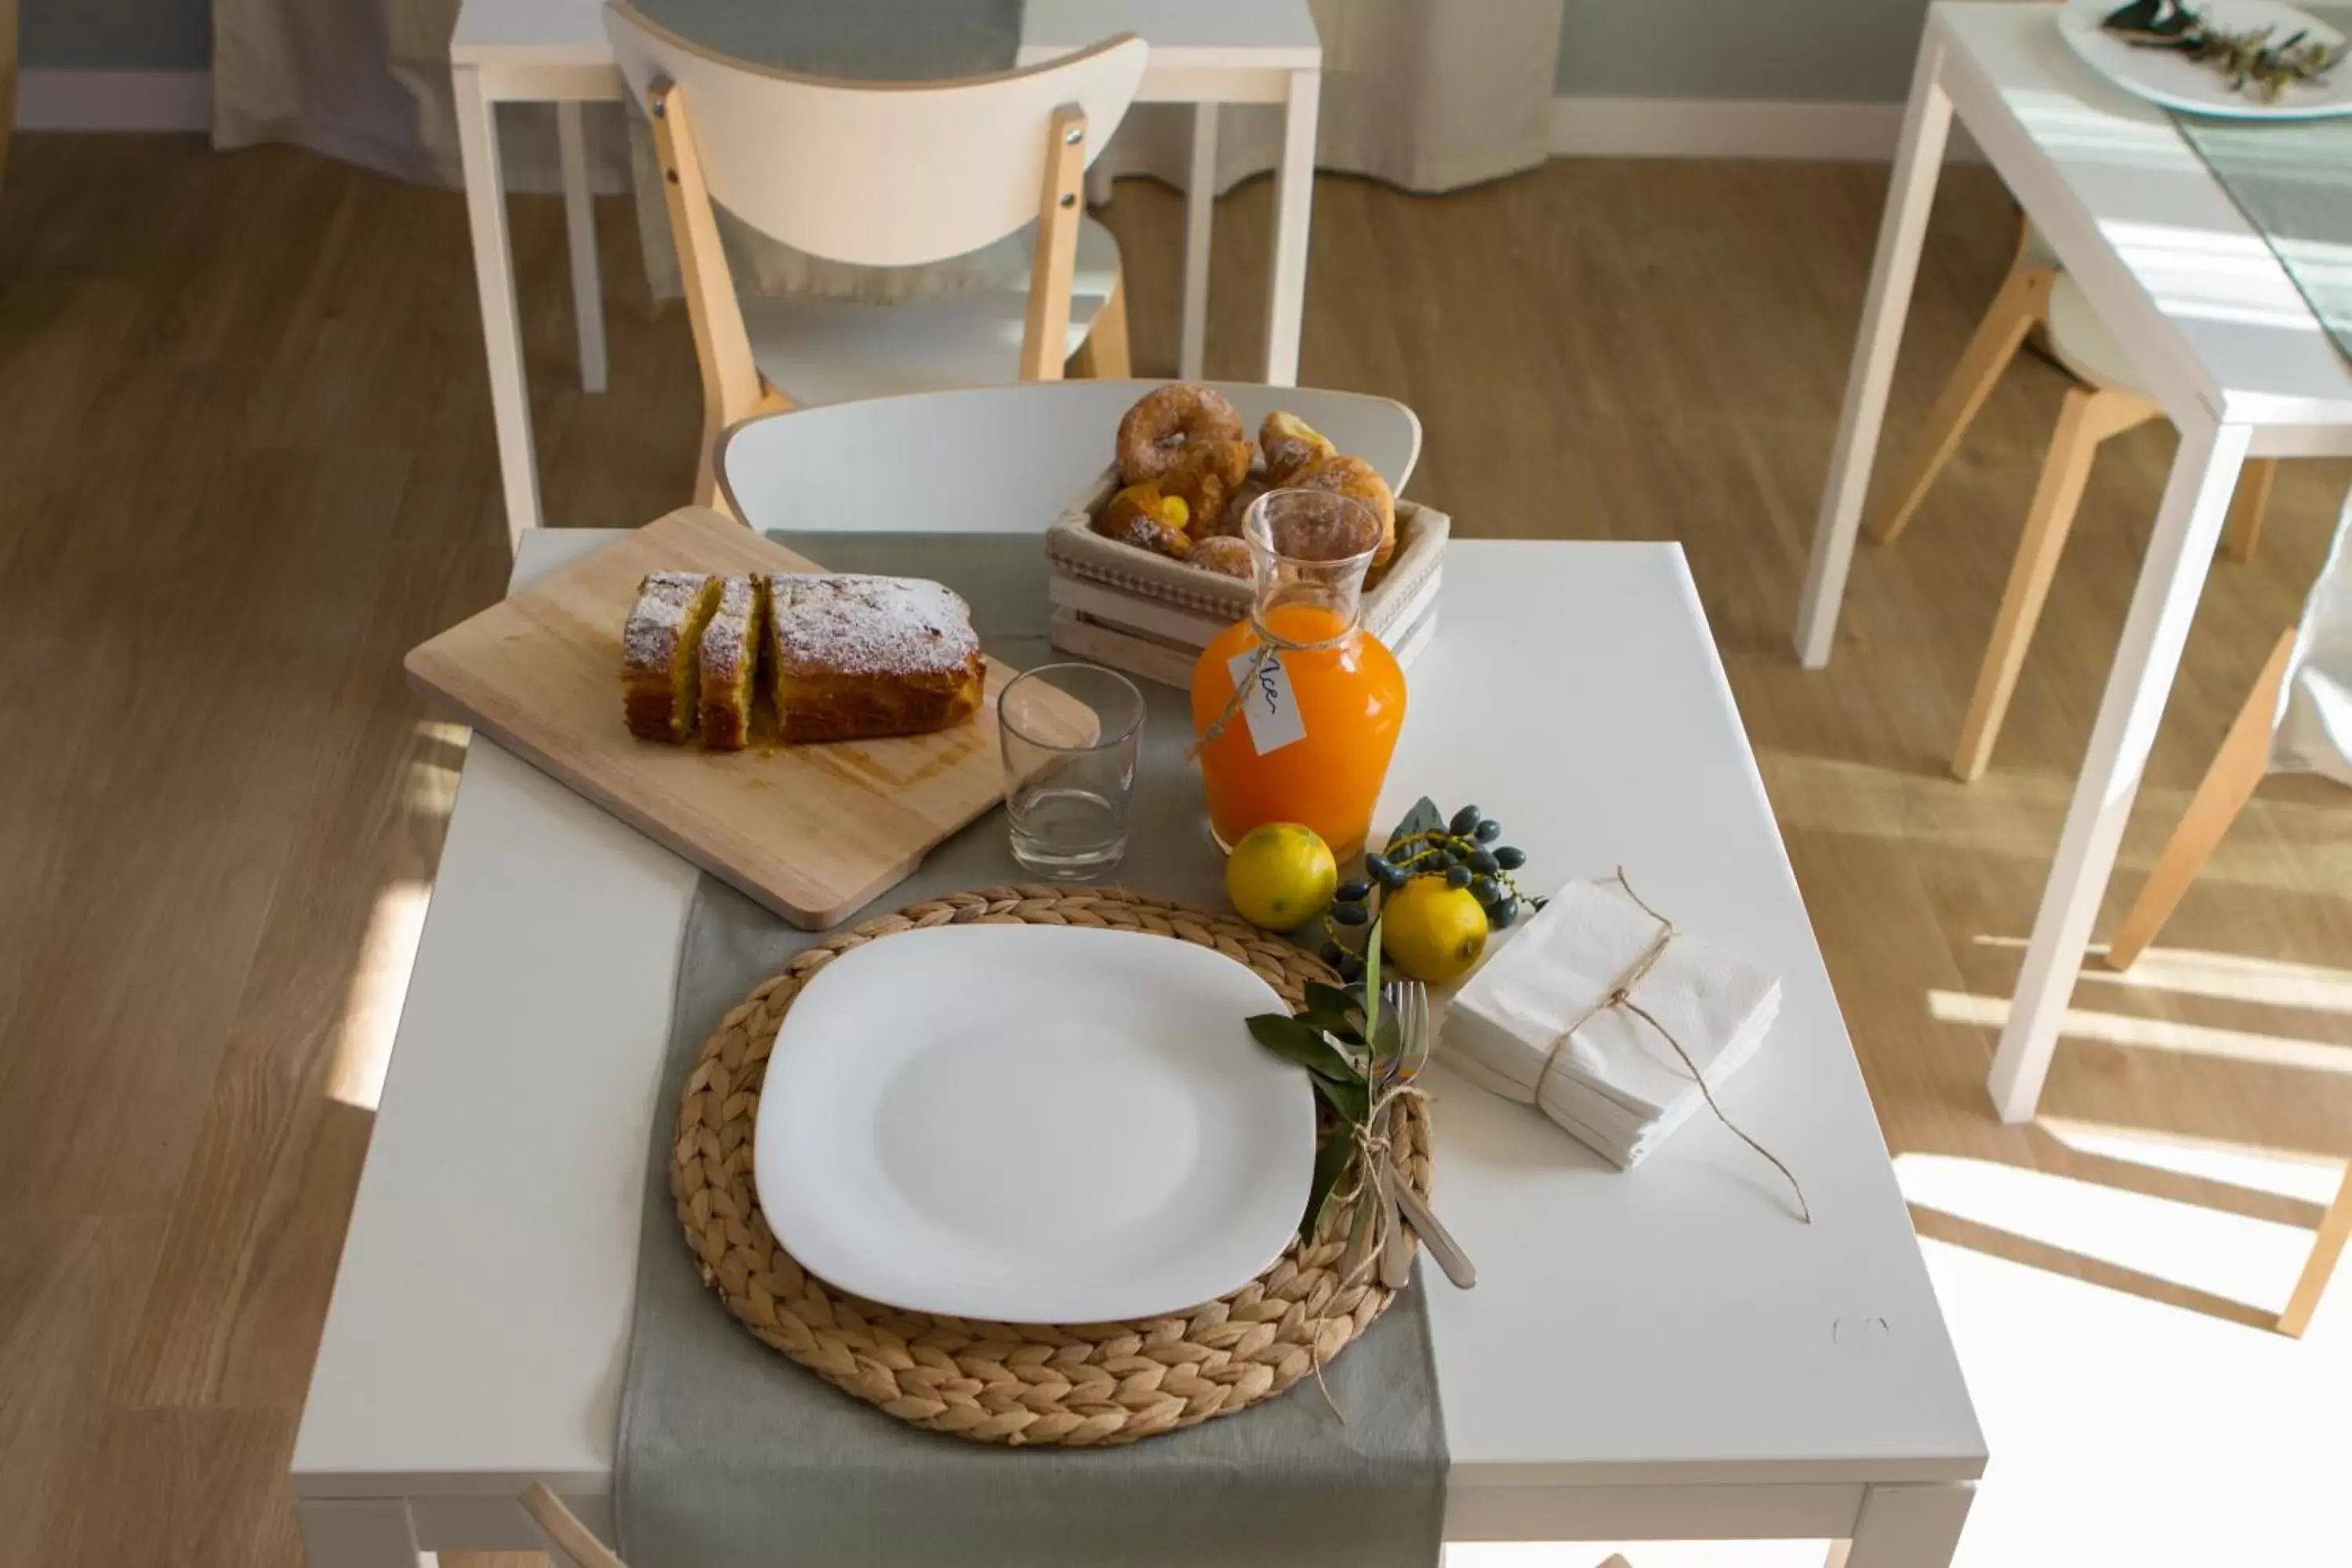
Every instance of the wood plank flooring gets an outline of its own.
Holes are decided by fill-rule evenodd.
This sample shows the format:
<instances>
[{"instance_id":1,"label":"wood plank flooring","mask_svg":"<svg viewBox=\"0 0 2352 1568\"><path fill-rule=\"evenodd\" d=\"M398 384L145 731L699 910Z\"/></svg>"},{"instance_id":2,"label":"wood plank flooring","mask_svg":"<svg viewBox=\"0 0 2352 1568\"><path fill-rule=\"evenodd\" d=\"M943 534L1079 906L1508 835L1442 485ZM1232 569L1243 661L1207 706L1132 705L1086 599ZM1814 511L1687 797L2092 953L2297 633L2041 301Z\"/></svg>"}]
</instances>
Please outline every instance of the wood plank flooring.
<instances>
[{"instance_id":1,"label":"wood plank flooring","mask_svg":"<svg viewBox=\"0 0 2352 1568\"><path fill-rule=\"evenodd\" d=\"M507 559L462 202L283 149L215 156L193 139L19 136L0 194L0 1563L279 1565L300 1561L282 1479L370 1123L369 1101L462 744L404 689L400 654L499 592ZM1679 539L1689 555L1894 1151L2037 1173L2307 1226L2313 1204L2083 1149L2046 1125L2008 1130L1989 1120L1982 1078L2164 477L2172 437L2158 426L2105 451L1990 775L1964 787L1942 772L2058 400L2055 371L2017 366L1902 543L1862 552L1832 669L1797 670L1787 640L1884 185L1863 166L1583 162L1444 198L1412 199L1351 179L1318 183L1303 378L1406 400L1428 426L1415 492L1477 536ZM2233 831L2165 937L2156 985L2084 984L2088 1037L2065 1042L2044 1103L2052 1117L2341 1161L2352 1142L2352 795L2274 782ZM634 525L685 496L699 415L684 312L650 306L621 203L602 204L614 390L577 392L559 208L551 198L515 201L515 239L548 515L563 525ZM2110 900L2119 913L2315 568L2352 468L2304 462L2283 473L2261 558L2215 568ZM1957 171L1938 207L1890 428L1916 421L2008 262L2013 216L1983 170ZM2233 1324L2262 1305L1921 1205L1928 1236ZM1126 246L1139 367L1172 364L1181 205L1164 189L1129 181L1105 215ZM1210 371L1244 377L1258 357L1269 195L1260 181L1221 203Z\"/></svg>"}]
</instances>

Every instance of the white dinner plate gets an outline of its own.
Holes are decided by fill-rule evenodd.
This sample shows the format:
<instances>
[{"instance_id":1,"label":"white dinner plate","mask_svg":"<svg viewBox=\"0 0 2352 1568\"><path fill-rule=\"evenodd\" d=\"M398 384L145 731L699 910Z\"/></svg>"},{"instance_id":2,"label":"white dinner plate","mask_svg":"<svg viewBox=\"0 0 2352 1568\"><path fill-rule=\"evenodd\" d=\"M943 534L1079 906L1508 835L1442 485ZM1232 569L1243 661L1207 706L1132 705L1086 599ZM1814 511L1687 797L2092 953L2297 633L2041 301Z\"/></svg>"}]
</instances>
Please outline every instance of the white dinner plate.
<instances>
[{"instance_id":1,"label":"white dinner plate","mask_svg":"<svg viewBox=\"0 0 2352 1568\"><path fill-rule=\"evenodd\" d=\"M1306 1073L1258 1046L1244 1027L1250 1015L1286 1009L1271 986L1241 963L1183 941L1129 932L1010 923L942 927L893 935L833 959L793 1000L773 1045L757 1117L753 1166L761 1206L780 1244L817 1277L871 1300L911 1310L1017 1322L1091 1322L1177 1312L1243 1285L1279 1258L1303 1216L1315 1152L1315 1110Z\"/></svg>"},{"instance_id":2,"label":"white dinner plate","mask_svg":"<svg viewBox=\"0 0 2352 1568\"><path fill-rule=\"evenodd\" d=\"M2165 50L2136 47L2102 28L2101 24L2124 0L2069 0L2058 16L2059 31L2076 54L2092 68L2133 93L2164 106L2188 112L2230 118L2297 120L2352 114L2352 60L2336 67L2323 86L2290 86L2274 104L2232 90L2227 79L2215 69ZM2321 41L2342 44L2344 36L2334 27L2279 0L2208 0L2197 6L2214 25L2235 30L2268 26L2282 39L2301 28Z\"/></svg>"}]
</instances>

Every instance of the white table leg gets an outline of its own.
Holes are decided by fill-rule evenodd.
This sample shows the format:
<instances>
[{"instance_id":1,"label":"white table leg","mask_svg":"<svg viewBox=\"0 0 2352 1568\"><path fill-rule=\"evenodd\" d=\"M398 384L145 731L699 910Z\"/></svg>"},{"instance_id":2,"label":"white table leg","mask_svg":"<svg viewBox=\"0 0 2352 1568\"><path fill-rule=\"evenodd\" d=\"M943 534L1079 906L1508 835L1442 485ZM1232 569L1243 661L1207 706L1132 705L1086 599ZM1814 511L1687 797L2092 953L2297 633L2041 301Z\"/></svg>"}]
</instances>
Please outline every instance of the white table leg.
<instances>
[{"instance_id":1,"label":"white table leg","mask_svg":"<svg viewBox=\"0 0 2352 1568\"><path fill-rule=\"evenodd\" d=\"M1204 100L1194 105L1190 163L1186 191L1186 224L1180 335L1179 376L1185 380L1201 379L1204 362L1213 211L1217 169L1217 105Z\"/></svg>"},{"instance_id":2,"label":"white table leg","mask_svg":"<svg viewBox=\"0 0 2352 1568\"><path fill-rule=\"evenodd\" d=\"M1974 1483L1950 1484L1872 1487L1866 1491L1853 1539L1832 1544L1827 1568L1949 1568L1974 1495Z\"/></svg>"},{"instance_id":3,"label":"white table leg","mask_svg":"<svg viewBox=\"0 0 2352 1568\"><path fill-rule=\"evenodd\" d=\"M566 100L556 105L559 152L568 233L582 385L587 393L603 393L607 384L607 358L593 200L589 181L583 103Z\"/></svg>"},{"instance_id":4,"label":"white table leg","mask_svg":"<svg viewBox=\"0 0 2352 1568\"><path fill-rule=\"evenodd\" d=\"M1265 383L1290 386L1297 383L1310 231L1311 205L1319 101L1319 68L1290 72L1281 159L1276 170L1275 244L1267 319Z\"/></svg>"},{"instance_id":5,"label":"white table leg","mask_svg":"<svg viewBox=\"0 0 2352 1568\"><path fill-rule=\"evenodd\" d=\"M2120 840L2242 468L2252 428L2200 417L2183 426L2175 459L2021 968L2016 997L2000 1039L1988 1087L2000 1119L2016 1123L2032 1116Z\"/></svg>"},{"instance_id":6,"label":"white table leg","mask_svg":"<svg viewBox=\"0 0 2352 1568\"><path fill-rule=\"evenodd\" d=\"M456 109L510 544L519 542L522 532L542 525L513 268L499 154L495 103L485 96L477 67L457 67L453 71Z\"/></svg>"},{"instance_id":7,"label":"white table leg","mask_svg":"<svg viewBox=\"0 0 2352 1568\"><path fill-rule=\"evenodd\" d=\"M1802 666L1817 669L1828 661L1881 427L1952 116L1952 104L1938 78L1943 47L1939 26L1930 15L1893 168L1862 322L1853 355L1841 421L1811 548L1807 577L1799 605L1795 645Z\"/></svg>"},{"instance_id":8,"label":"white table leg","mask_svg":"<svg viewBox=\"0 0 2352 1568\"><path fill-rule=\"evenodd\" d=\"M394 1499L296 1500L295 1510L308 1568L416 1568L431 1556L418 1551L405 1500Z\"/></svg>"}]
</instances>

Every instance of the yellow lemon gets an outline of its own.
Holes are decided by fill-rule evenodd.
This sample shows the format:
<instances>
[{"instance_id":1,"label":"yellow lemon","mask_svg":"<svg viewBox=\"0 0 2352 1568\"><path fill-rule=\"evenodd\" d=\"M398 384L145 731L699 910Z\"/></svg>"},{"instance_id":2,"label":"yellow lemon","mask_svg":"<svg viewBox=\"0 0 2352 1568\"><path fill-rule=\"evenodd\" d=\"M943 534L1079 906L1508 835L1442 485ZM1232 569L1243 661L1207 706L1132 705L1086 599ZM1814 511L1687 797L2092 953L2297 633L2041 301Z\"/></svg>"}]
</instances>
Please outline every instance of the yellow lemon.
<instances>
[{"instance_id":1,"label":"yellow lemon","mask_svg":"<svg viewBox=\"0 0 2352 1568\"><path fill-rule=\"evenodd\" d=\"M1225 867L1225 888L1234 909L1250 922L1266 930L1288 931L1321 915L1331 904L1337 882L1337 866L1330 848L1312 829L1295 823L1265 824L1250 831L1234 847Z\"/></svg>"},{"instance_id":2,"label":"yellow lemon","mask_svg":"<svg viewBox=\"0 0 2352 1568\"><path fill-rule=\"evenodd\" d=\"M1488 933L1488 920L1482 906L1467 889L1451 889L1441 876L1416 877L1387 898L1381 909L1383 963L1391 963L1412 977L1435 985L1449 983L1467 973L1480 959Z\"/></svg>"}]
</instances>

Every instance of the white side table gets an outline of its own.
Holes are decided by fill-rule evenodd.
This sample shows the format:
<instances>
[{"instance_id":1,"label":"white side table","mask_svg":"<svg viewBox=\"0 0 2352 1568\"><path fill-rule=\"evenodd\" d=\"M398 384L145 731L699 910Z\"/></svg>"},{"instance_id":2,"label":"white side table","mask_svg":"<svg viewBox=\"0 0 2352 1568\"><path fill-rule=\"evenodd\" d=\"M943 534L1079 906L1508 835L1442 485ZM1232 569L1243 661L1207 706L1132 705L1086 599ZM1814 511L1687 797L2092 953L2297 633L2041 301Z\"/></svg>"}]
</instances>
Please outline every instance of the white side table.
<instances>
[{"instance_id":1,"label":"white side table","mask_svg":"<svg viewBox=\"0 0 2352 1568\"><path fill-rule=\"evenodd\" d=\"M2179 430L2180 441L1992 1068L1989 1091L2004 1121L2032 1117L2097 911L2242 467L2247 458L2352 455L2352 373L2270 249L2162 110L2105 82L2080 62L2058 35L2051 6L1946 3L1930 8L1798 617L1797 651L1810 668L1827 663L1948 132L1957 113L2130 357L2141 381Z\"/></svg>"},{"instance_id":2,"label":"white side table","mask_svg":"<svg viewBox=\"0 0 2352 1568\"><path fill-rule=\"evenodd\" d=\"M1180 374L1198 378L1204 348L1216 147L1216 105L1268 102L1286 108L1267 314L1265 382L1295 383L1303 311L1322 51L1306 0L1028 0L1019 64L1036 64L1125 31L1141 35L1152 47L1137 101L1196 105L1187 201ZM603 391L608 374L581 104L625 96L603 26L601 0L464 0L451 42L455 96L509 529L511 539L543 524L503 186L497 152L496 104L548 100L556 103L582 380L587 391Z\"/></svg>"}]
</instances>

